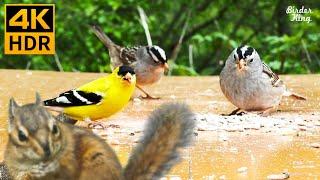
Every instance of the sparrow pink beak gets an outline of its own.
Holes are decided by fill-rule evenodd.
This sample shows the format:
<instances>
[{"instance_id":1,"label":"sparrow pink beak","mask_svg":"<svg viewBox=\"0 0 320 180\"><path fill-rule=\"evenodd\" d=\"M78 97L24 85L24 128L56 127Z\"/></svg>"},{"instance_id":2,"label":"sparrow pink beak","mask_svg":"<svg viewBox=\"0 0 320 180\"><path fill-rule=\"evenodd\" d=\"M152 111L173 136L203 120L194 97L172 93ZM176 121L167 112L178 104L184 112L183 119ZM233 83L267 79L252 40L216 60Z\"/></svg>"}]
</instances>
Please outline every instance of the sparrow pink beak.
<instances>
[{"instance_id":1,"label":"sparrow pink beak","mask_svg":"<svg viewBox=\"0 0 320 180\"><path fill-rule=\"evenodd\" d=\"M169 70L169 66L168 63L164 63L163 66L166 72L167 71Z\"/></svg>"},{"instance_id":2,"label":"sparrow pink beak","mask_svg":"<svg viewBox=\"0 0 320 180\"><path fill-rule=\"evenodd\" d=\"M242 59L240 61L239 59L238 65L238 69L241 70L246 66L246 62Z\"/></svg>"},{"instance_id":3,"label":"sparrow pink beak","mask_svg":"<svg viewBox=\"0 0 320 180\"><path fill-rule=\"evenodd\" d=\"M132 75L129 73L127 73L123 78L124 80L129 82L131 85L132 81Z\"/></svg>"}]
</instances>

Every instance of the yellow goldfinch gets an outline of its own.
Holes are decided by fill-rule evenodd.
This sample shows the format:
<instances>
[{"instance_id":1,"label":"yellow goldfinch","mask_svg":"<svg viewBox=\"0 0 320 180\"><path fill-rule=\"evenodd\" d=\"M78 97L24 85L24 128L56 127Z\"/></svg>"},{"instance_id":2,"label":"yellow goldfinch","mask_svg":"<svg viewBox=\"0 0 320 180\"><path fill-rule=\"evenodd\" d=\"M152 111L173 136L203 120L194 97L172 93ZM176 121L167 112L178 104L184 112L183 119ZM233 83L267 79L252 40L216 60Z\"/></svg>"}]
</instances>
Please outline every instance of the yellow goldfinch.
<instances>
[{"instance_id":1,"label":"yellow goldfinch","mask_svg":"<svg viewBox=\"0 0 320 180\"><path fill-rule=\"evenodd\" d=\"M88 83L76 89L64 92L55 98L43 101L45 106L52 106L49 108L57 111L62 112L71 118L75 120L84 120L86 119L95 120L111 116L122 109L128 102L133 94L136 82L136 76L134 71L131 67L125 66L120 66L113 71L110 75L98 79Z\"/></svg>"}]
</instances>

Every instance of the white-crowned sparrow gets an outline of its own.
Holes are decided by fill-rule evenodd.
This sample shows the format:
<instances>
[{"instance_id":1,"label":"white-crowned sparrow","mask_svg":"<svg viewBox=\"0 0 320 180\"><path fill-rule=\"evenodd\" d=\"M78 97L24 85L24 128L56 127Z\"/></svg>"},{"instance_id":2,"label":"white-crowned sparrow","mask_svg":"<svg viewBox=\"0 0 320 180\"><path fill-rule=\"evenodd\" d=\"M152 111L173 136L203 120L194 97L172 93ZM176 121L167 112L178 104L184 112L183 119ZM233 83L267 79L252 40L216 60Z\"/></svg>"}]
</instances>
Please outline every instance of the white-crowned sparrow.
<instances>
[{"instance_id":1,"label":"white-crowned sparrow","mask_svg":"<svg viewBox=\"0 0 320 180\"><path fill-rule=\"evenodd\" d=\"M121 65L127 65L133 68L136 74L137 78L137 86L142 92L146 94L146 98L156 99L158 98L153 97L143 90L140 86L149 85L153 84L159 81L163 75L165 71L169 68L167 63L167 59L165 53L165 51L158 46L155 45L151 46L122 47L114 43L103 31L100 26L94 25L91 29L96 35L103 43L109 51L109 55L111 60L112 69Z\"/></svg>"},{"instance_id":2,"label":"white-crowned sparrow","mask_svg":"<svg viewBox=\"0 0 320 180\"><path fill-rule=\"evenodd\" d=\"M280 103L282 96L288 96L300 100L305 100L307 99L288 90L282 81L260 58L257 52L254 48L247 46L241 46L233 50L233 51L229 56L220 75L220 86L222 91L228 100L238 108L230 114L235 114L241 109L247 111L263 111L262 115L267 115L274 110Z\"/></svg>"}]
</instances>

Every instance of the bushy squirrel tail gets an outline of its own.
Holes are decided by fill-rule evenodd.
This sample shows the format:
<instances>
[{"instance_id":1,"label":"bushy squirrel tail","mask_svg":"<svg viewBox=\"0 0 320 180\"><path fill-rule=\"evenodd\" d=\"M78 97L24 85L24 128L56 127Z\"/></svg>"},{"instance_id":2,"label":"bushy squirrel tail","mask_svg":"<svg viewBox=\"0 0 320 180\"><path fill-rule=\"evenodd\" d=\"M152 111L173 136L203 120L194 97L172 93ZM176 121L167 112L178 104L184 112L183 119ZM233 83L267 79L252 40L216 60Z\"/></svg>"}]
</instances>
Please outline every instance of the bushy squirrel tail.
<instances>
[{"instance_id":1,"label":"bushy squirrel tail","mask_svg":"<svg viewBox=\"0 0 320 180\"><path fill-rule=\"evenodd\" d=\"M179 159L179 149L185 147L190 144L193 136L193 132L195 124L194 115L186 104L170 103L162 106L154 111L150 116L144 131L144 136L140 139L140 143L133 151L126 167L124 170L125 179L135 180L142 179L155 179L159 178L169 171L171 167L177 163Z\"/></svg>"}]
</instances>

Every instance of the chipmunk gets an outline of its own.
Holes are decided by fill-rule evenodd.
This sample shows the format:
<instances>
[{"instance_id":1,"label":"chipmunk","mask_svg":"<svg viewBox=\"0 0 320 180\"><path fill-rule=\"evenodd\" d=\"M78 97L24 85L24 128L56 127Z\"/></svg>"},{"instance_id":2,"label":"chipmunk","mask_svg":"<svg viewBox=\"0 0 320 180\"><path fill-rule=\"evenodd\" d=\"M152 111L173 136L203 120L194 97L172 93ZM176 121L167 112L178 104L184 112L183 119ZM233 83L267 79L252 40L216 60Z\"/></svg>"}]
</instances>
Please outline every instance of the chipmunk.
<instances>
[{"instance_id":1,"label":"chipmunk","mask_svg":"<svg viewBox=\"0 0 320 180\"><path fill-rule=\"evenodd\" d=\"M12 97L9 103L9 121L8 126L9 140L5 152L5 163L12 179L61 179L76 180L74 179L86 180L92 178L95 180L110 179L117 179L121 180L126 179L138 180L143 179L158 179L170 170L173 165L177 163L179 156L178 150L190 144L192 138L194 125L193 114L185 104L167 104L154 111L150 116L143 135L133 152L125 168L122 168L117 156L111 147L102 139L92 133L91 131L62 122L58 120L44 108L40 97L37 93L35 103L19 106Z\"/></svg>"}]
</instances>

